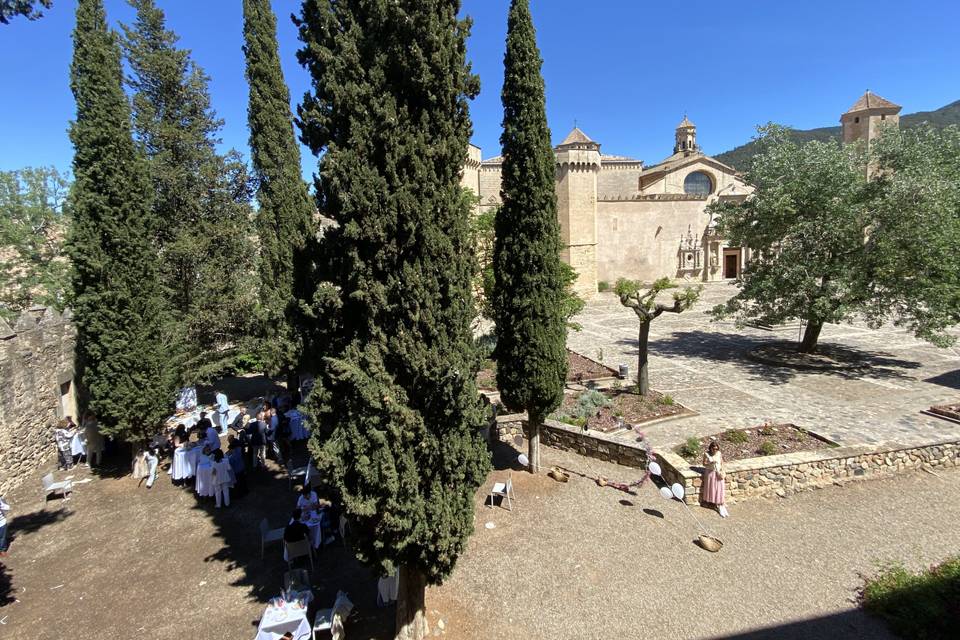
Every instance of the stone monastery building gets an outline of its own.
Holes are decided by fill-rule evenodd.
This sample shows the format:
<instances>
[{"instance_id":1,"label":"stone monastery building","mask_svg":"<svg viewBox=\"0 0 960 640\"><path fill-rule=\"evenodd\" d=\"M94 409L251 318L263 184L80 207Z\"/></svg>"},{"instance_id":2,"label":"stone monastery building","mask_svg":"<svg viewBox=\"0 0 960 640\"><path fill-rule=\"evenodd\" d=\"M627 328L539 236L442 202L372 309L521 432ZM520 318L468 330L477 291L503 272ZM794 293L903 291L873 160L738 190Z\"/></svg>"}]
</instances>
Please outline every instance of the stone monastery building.
<instances>
[{"instance_id":1,"label":"stone monastery building","mask_svg":"<svg viewBox=\"0 0 960 640\"><path fill-rule=\"evenodd\" d=\"M664 276L685 281L712 281L736 278L750 257L748 248L730 246L717 234L714 222L706 211L707 205L717 200L741 201L754 190L739 177L736 170L702 153L697 141L695 125L685 116L676 129L672 155L649 167L638 159L601 153L601 145L575 127L556 148L558 212L563 245L561 257L579 273L574 289L585 299L596 294L598 282L614 283L620 276L649 282ZM873 139L883 119L896 124L900 107L868 92L841 117L844 143ZM471 144L461 180L480 197L481 210L491 209L500 203L502 156L481 160L481 149Z\"/></svg>"}]
</instances>

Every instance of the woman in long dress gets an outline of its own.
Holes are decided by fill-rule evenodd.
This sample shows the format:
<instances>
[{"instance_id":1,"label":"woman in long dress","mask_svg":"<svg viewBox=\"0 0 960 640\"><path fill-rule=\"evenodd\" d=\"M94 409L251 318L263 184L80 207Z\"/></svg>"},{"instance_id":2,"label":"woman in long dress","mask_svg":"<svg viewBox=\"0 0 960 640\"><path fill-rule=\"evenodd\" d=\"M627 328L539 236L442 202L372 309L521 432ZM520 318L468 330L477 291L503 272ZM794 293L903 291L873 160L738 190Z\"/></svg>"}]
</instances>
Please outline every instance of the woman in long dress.
<instances>
[{"instance_id":1,"label":"woman in long dress","mask_svg":"<svg viewBox=\"0 0 960 640\"><path fill-rule=\"evenodd\" d=\"M725 506L725 478L723 468L722 456L719 445L716 441L712 441L704 455L702 461L704 468L700 492L700 500L702 504L708 504L714 506L722 517L727 517L728 513Z\"/></svg>"},{"instance_id":2,"label":"woman in long dress","mask_svg":"<svg viewBox=\"0 0 960 640\"><path fill-rule=\"evenodd\" d=\"M97 419L95 415L92 411L87 411L82 421L82 425L87 454L88 465L101 464L104 448L104 441L103 437L100 433Z\"/></svg>"}]
</instances>

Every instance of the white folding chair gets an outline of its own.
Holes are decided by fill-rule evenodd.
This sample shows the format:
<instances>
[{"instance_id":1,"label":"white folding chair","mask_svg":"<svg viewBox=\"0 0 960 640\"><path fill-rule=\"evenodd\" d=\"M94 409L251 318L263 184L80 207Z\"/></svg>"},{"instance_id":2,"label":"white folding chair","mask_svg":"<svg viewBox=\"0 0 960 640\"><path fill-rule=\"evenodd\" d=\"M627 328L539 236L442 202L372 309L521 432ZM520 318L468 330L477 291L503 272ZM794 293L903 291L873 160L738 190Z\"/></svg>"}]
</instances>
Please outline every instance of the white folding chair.
<instances>
[{"instance_id":1,"label":"white folding chair","mask_svg":"<svg viewBox=\"0 0 960 640\"><path fill-rule=\"evenodd\" d=\"M329 631L334 638L342 637L343 631L343 625L353 608L353 604L349 599L347 594L339 590L336 599L333 608L318 610L315 615L311 639L316 640L318 632Z\"/></svg>"},{"instance_id":2,"label":"white folding chair","mask_svg":"<svg viewBox=\"0 0 960 640\"><path fill-rule=\"evenodd\" d=\"M276 529L270 529L267 519L263 518L259 523L259 527L261 538L261 558L264 558L264 549L267 544L282 541L283 537L284 529L280 528Z\"/></svg>"},{"instance_id":3,"label":"white folding chair","mask_svg":"<svg viewBox=\"0 0 960 640\"><path fill-rule=\"evenodd\" d=\"M505 498L508 506L508 510L512 510L512 500L515 496L514 495L512 481L512 470L510 470L507 481L505 482L495 482L491 489L490 500L490 506L493 507L495 496L501 496L502 499Z\"/></svg>"},{"instance_id":4,"label":"white folding chair","mask_svg":"<svg viewBox=\"0 0 960 640\"><path fill-rule=\"evenodd\" d=\"M58 482L54 481L53 473L48 473L41 479L44 496L44 506L45 508L48 497L52 494L60 492L64 500L68 499L68 495L72 490L72 480L67 480Z\"/></svg>"},{"instance_id":5,"label":"white folding chair","mask_svg":"<svg viewBox=\"0 0 960 640\"><path fill-rule=\"evenodd\" d=\"M314 569L312 553L312 547L309 540L305 539L293 542L284 541L284 545L286 553L286 561L291 568L295 559L301 557L307 557L309 561L312 570Z\"/></svg>"}]
</instances>

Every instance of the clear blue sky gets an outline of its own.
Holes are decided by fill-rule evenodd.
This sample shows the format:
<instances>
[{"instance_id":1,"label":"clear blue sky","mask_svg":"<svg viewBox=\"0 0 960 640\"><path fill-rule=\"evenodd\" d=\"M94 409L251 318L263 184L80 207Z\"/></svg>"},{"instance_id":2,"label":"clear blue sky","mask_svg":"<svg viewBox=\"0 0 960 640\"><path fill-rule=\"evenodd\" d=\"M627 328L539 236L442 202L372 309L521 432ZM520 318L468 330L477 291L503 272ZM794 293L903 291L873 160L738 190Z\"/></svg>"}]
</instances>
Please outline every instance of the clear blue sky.
<instances>
[{"instance_id":1,"label":"clear blue sky","mask_svg":"<svg viewBox=\"0 0 960 640\"><path fill-rule=\"evenodd\" d=\"M707 153L718 153L749 140L757 124L773 120L799 128L831 126L866 88L904 106L904 113L935 109L960 98L960 1L836 1L772 2L768 0L653 2L630 0L532 0L547 89L547 112L555 143L576 123L609 153L631 155L653 164L671 152L673 129L685 112L698 126L699 141ZM54 0L53 10L36 23L18 19L0 28L0 56L4 71L0 84L0 170L50 164L69 170L72 152L66 132L74 107L68 79L75 0ZM222 134L224 147L235 147L247 155L246 104L247 92L242 51L242 5L240 0L157 0L182 43L211 77L212 103L226 124ZM486 158L497 154L502 111L499 96L508 0L464 0L464 12L475 19L468 53L482 82L482 93L472 106L476 143ZM288 15L300 9L297 0L274 0L285 74L296 104L308 86L308 78L296 61L297 35ZM123 0L105 0L110 21L132 21L132 10ZM313 171L317 163L304 149L305 176Z\"/></svg>"}]
</instances>

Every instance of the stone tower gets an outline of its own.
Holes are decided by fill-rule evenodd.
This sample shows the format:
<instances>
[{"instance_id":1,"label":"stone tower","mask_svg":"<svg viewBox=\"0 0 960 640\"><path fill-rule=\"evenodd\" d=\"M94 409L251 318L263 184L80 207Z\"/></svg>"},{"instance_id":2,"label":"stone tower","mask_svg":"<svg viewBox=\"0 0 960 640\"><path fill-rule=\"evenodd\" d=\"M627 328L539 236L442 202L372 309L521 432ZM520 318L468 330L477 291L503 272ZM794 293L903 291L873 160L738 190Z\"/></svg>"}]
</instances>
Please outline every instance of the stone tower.
<instances>
[{"instance_id":1,"label":"stone tower","mask_svg":"<svg viewBox=\"0 0 960 640\"><path fill-rule=\"evenodd\" d=\"M846 144L863 141L868 145L879 133L882 127L887 125L898 126L901 107L883 98L871 93L868 89L840 119L842 130L842 142Z\"/></svg>"},{"instance_id":2,"label":"stone tower","mask_svg":"<svg viewBox=\"0 0 960 640\"><path fill-rule=\"evenodd\" d=\"M699 151L699 148L696 142L696 126L684 115L683 119L677 127L675 133L675 141L674 154L681 153L685 155L690 155Z\"/></svg>"},{"instance_id":3,"label":"stone tower","mask_svg":"<svg viewBox=\"0 0 960 640\"><path fill-rule=\"evenodd\" d=\"M591 139L578 128L574 128L555 150L557 163L557 202L562 244L561 258L573 267L578 275L573 287L576 293L585 299L591 299L597 292L597 273L596 256L597 234L597 177L601 167L600 145Z\"/></svg>"}]
</instances>

